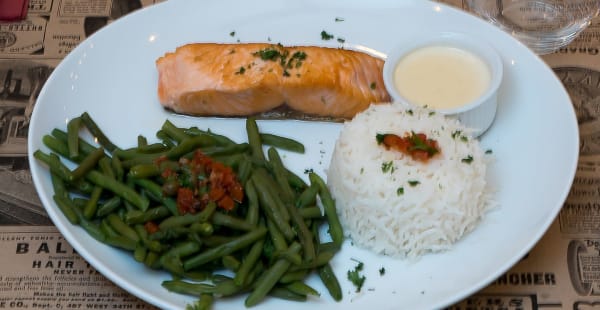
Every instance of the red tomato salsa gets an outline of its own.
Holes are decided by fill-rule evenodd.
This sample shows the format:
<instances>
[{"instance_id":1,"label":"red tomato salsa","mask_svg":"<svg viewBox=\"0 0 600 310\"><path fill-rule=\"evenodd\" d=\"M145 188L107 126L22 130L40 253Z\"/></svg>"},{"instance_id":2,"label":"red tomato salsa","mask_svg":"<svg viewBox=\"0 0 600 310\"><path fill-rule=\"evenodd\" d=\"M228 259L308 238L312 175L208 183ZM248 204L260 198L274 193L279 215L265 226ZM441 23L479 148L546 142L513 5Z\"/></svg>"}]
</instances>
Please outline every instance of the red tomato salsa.
<instances>
[{"instance_id":1,"label":"red tomato salsa","mask_svg":"<svg viewBox=\"0 0 600 310\"><path fill-rule=\"evenodd\" d=\"M217 206L229 212L235 208L236 203L242 203L244 196L243 186L238 180L236 175L232 168L214 160L197 150L191 159L185 158L180 158L177 172L170 168L166 168L162 171L161 175L164 181L163 186L163 194L170 196L176 196L178 210L180 214L193 213L201 210L210 202L215 202ZM155 163L160 165L161 158Z\"/></svg>"},{"instance_id":2,"label":"red tomato salsa","mask_svg":"<svg viewBox=\"0 0 600 310\"><path fill-rule=\"evenodd\" d=\"M411 133L407 133L403 136L399 136L395 134L377 134L376 138L378 145L384 145L389 150L391 149L399 151L409 156L413 159L422 162L426 162L437 154L441 152L440 148L436 140L430 139L423 133L416 133L411 131Z\"/></svg>"}]
</instances>

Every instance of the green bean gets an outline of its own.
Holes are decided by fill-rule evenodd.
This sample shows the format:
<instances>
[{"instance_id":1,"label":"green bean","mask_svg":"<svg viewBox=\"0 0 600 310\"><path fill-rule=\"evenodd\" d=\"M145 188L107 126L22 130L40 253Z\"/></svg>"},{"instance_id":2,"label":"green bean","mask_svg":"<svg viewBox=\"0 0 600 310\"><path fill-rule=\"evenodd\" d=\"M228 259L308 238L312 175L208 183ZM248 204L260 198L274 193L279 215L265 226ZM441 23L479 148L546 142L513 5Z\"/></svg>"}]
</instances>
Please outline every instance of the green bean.
<instances>
[{"instance_id":1,"label":"green bean","mask_svg":"<svg viewBox=\"0 0 600 310\"><path fill-rule=\"evenodd\" d=\"M292 189L287 181L287 177L285 169L281 159L277 151L273 146L268 149L268 157L272 167L274 177L276 181L280 186L280 196L284 202L293 202L294 198L294 193Z\"/></svg>"},{"instance_id":2,"label":"green bean","mask_svg":"<svg viewBox=\"0 0 600 310\"><path fill-rule=\"evenodd\" d=\"M278 259L266 272L265 270L264 276L259 279L256 284L253 291L249 294L245 301L246 307L251 307L257 304L264 299L264 298L275 285L290 266L292 264L286 259ZM290 246L290 251L293 253L297 253L300 251L301 247L299 243L295 243Z\"/></svg>"},{"instance_id":3,"label":"green bean","mask_svg":"<svg viewBox=\"0 0 600 310\"><path fill-rule=\"evenodd\" d=\"M133 253L134 260L138 261L139 262L144 262L146 258L148 251L148 249L144 246L141 244L137 244L135 249Z\"/></svg>"},{"instance_id":4,"label":"green bean","mask_svg":"<svg viewBox=\"0 0 600 310\"><path fill-rule=\"evenodd\" d=\"M68 122L67 127L67 134L68 138L67 141L69 158L76 158L79 154L79 132L81 124L81 117L74 117Z\"/></svg>"},{"instance_id":5,"label":"green bean","mask_svg":"<svg viewBox=\"0 0 600 310\"><path fill-rule=\"evenodd\" d=\"M288 247L285 238L273 221L267 218L266 221L267 226L268 230L272 243L275 248L276 252L282 252L286 251Z\"/></svg>"},{"instance_id":6,"label":"green bean","mask_svg":"<svg viewBox=\"0 0 600 310\"><path fill-rule=\"evenodd\" d=\"M100 167L100 171L104 174L113 179L116 179L116 176L115 172L112 167L110 158L106 156L103 156L98 162L98 166Z\"/></svg>"},{"instance_id":7,"label":"green bean","mask_svg":"<svg viewBox=\"0 0 600 310\"><path fill-rule=\"evenodd\" d=\"M106 237L120 237L120 236L110 225L106 219L102 219L99 226L104 235L106 235Z\"/></svg>"},{"instance_id":8,"label":"green bean","mask_svg":"<svg viewBox=\"0 0 600 310\"><path fill-rule=\"evenodd\" d=\"M210 202L201 212L194 214L189 213L182 215L174 215L167 218L160 223L159 226L162 229L170 229L168 228L187 226L197 222L205 222L214 215L216 209L216 205L214 202Z\"/></svg>"},{"instance_id":9,"label":"green bean","mask_svg":"<svg viewBox=\"0 0 600 310\"><path fill-rule=\"evenodd\" d=\"M122 183L108 177L99 172L92 170L86 174L86 178L95 184L104 188L112 192L126 200L130 202L137 207L143 211L147 209L149 205L149 201L138 193L133 189Z\"/></svg>"},{"instance_id":10,"label":"green bean","mask_svg":"<svg viewBox=\"0 0 600 310\"><path fill-rule=\"evenodd\" d=\"M319 253L327 252L331 252L334 253L340 250L340 246L336 244L333 242L324 242L326 243L322 243L318 244L317 249Z\"/></svg>"},{"instance_id":11,"label":"green bean","mask_svg":"<svg viewBox=\"0 0 600 310\"><path fill-rule=\"evenodd\" d=\"M110 152L112 153L118 147L112 143L96 123L90 116L86 111L80 117L83 123L100 144Z\"/></svg>"},{"instance_id":12,"label":"green bean","mask_svg":"<svg viewBox=\"0 0 600 310\"><path fill-rule=\"evenodd\" d=\"M265 160L265 158L263 150L263 146L257 124L255 118L249 117L246 121L246 129L248 138L248 142L250 146L252 155L255 159L260 160Z\"/></svg>"},{"instance_id":13,"label":"green bean","mask_svg":"<svg viewBox=\"0 0 600 310\"><path fill-rule=\"evenodd\" d=\"M213 294L217 288L214 284L202 283L192 283L181 280L171 280L167 281L163 281L161 285L171 292L195 296L201 296L201 294Z\"/></svg>"},{"instance_id":14,"label":"green bean","mask_svg":"<svg viewBox=\"0 0 600 310\"><path fill-rule=\"evenodd\" d=\"M70 182L74 180L71 170L65 166L55 154L51 153L50 155L46 154L39 150L34 151L34 157L45 164L49 167L50 171L65 181Z\"/></svg>"},{"instance_id":15,"label":"green bean","mask_svg":"<svg viewBox=\"0 0 600 310\"><path fill-rule=\"evenodd\" d=\"M60 197L69 198L69 194L64 181L62 178L58 177L55 173L51 173L51 182L54 190L54 194Z\"/></svg>"},{"instance_id":16,"label":"green bean","mask_svg":"<svg viewBox=\"0 0 600 310\"><path fill-rule=\"evenodd\" d=\"M212 294L200 294L199 299L192 304L187 306L185 310L208 310L212 309L212 306L214 302L214 298Z\"/></svg>"},{"instance_id":17,"label":"green bean","mask_svg":"<svg viewBox=\"0 0 600 310\"><path fill-rule=\"evenodd\" d=\"M166 133L169 137L178 143L180 143L184 140L189 137L185 132L186 131L182 129L175 126L169 119L165 120L161 128L162 131Z\"/></svg>"},{"instance_id":18,"label":"green bean","mask_svg":"<svg viewBox=\"0 0 600 310\"><path fill-rule=\"evenodd\" d=\"M307 269L312 269L321 267L329 263L336 253L336 251L322 251L317 254L315 259L313 261L309 262L303 262L294 266L290 269L294 271L298 270Z\"/></svg>"},{"instance_id":19,"label":"green bean","mask_svg":"<svg viewBox=\"0 0 600 310\"><path fill-rule=\"evenodd\" d=\"M327 218L329 226L329 233L333 240L337 245L341 245L344 240L344 236L343 229L340 223L339 218L336 211L335 202L332 197L324 181L314 172L309 174L309 178L311 182L319 185L319 194L323 207L325 215Z\"/></svg>"},{"instance_id":20,"label":"green bean","mask_svg":"<svg viewBox=\"0 0 600 310\"><path fill-rule=\"evenodd\" d=\"M59 208L71 224L77 224L79 223L79 219L77 215L74 210L76 207L73 205L68 197L61 196L54 194L53 198L55 202Z\"/></svg>"},{"instance_id":21,"label":"green bean","mask_svg":"<svg viewBox=\"0 0 600 310\"><path fill-rule=\"evenodd\" d=\"M248 180L248 181L245 185L245 193L247 197L248 201L247 208L246 221L252 225L256 226L258 222L259 218L259 202L258 198L254 184L252 180Z\"/></svg>"},{"instance_id":22,"label":"green bean","mask_svg":"<svg viewBox=\"0 0 600 310\"><path fill-rule=\"evenodd\" d=\"M316 199L319 189L319 185L316 183L311 183L311 185L304 190L296 200L296 206L299 208L303 208L316 205Z\"/></svg>"},{"instance_id":23,"label":"green bean","mask_svg":"<svg viewBox=\"0 0 600 310\"><path fill-rule=\"evenodd\" d=\"M259 175L256 172L252 174L251 180L256 186L256 187L260 203L260 207L269 219L273 221L275 224L288 240L292 240L295 234L292 229L288 222L286 221L281 213L280 209L277 205L268 188Z\"/></svg>"},{"instance_id":24,"label":"green bean","mask_svg":"<svg viewBox=\"0 0 600 310\"><path fill-rule=\"evenodd\" d=\"M92 237L97 240L101 242L105 242L106 238L105 234L103 232L98 225L93 222L86 219L82 211L75 205L72 209L78 217L78 224Z\"/></svg>"},{"instance_id":25,"label":"green bean","mask_svg":"<svg viewBox=\"0 0 600 310\"><path fill-rule=\"evenodd\" d=\"M194 241L186 241L176 245L170 249L164 254L163 253L163 257L169 256L173 256L184 257L191 255L198 252L201 248L200 244Z\"/></svg>"},{"instance_id":26,"label":"green bean","mask_svg":"<svg viewBox=\"0 0 600 310\"><path fill-rule=\"evenodd\" d=\"M179 256L173 256L175 255L168 256L162 255L159 260L160 264L163 268L171 273L176 276L179 277L183 276L184 273L183 264Z\"/></svg>"},{"instance_id":27,"label":"green bean","mask_svg":"<svg viewBox=\"0 0 600 310\"><path fill-rule=\"evenodd\" d=\"M238 259L231 255L227 255L222 257L222 263L225 268L230 270L234 272L238 270L241 264L241 263Z\"/></svg>"},{"instance_id":28,"label":"green bean","mask_svg":"<svg viewBox=\"0 0 600 310\"><path fill-rule=\"evenodd\" d=\"M96 186L95 186L90 197L85 206L83 211L83 215L85 219L92 219L95 214L96 214L98 206L98 202L102 193L103 189L102 187Z\"/></svg>"},{"instance_id":29,"label":"green bean","mask_svg":"<svg viewBox=\"0 0 600 310\"><path fill-rule=\"evenodd\" d=\"M287 284L285 287L291 291L300 295L309 295L320 296L320 293L316 290L303 282L299 281L294 281L294 282Z\"/></svg>"},{"instance_id":30,"label":"green bean","mask_svg":"<svg viewBox=\"0 0 600 310\"><path fill-rule=\"evenodd\" d=\"M336 301L340 301L343 295L341 289L339 282L330 264L326 264L318 269L318 275L332 297Z\"/></svg>"},{"instance_id":31,"label":"green bean","mask_svg":"<svg viewBox=\"0 0 600 310\"><path fill-rule=\"evenodd\" d=\"M211 234L213 235L206 236L201 239L204 245L205 245L212 248L234 241L237 237L236 236L226 235L219 235Z\"/></svg>"},{"instance_id":32,"label":"green bean","mask_svg":"<svg viewBox=\"0 0 600 310\"><path fill-rule=\"evenodd\" d=\"M165 218L171 214L167 208L163 206L159 206L151 208L145 211L135 210L128 211L125 215L124 221L129 224L135 224L144 223L149 221L153 221Z\"/></svg>"},{"instance_id":33,"label":"green bean","mask_svg":"<svg viewBox=\"0 0 600 310\"><path fill-rule=\"evenodd\" d=\"M257 168L252 173L257 175L255 177L261 184L255 182L255 186L262 185L262 188L268 190L268 191L274 202L276 207L279 211L281 216L284 221L290 221L290 216L288 211L284 204L284 200L279 196L282 191L279 183L275 181L271 174L269 174L267 170L262 168Z\"/></svg>"},{"instance_id":34,"label":"green bean","mask_svg":"<svg viewBox=\"0 0 600 310\"><path fill-rule=\"evenodd\" d=\"M122 201L120 197L119 196L115 196L107 200L99 206L98 207L96 212L96 216L100 217L104 217L110 213L115 211L115 210L121 206Z\"/></svg>"},{"instance_id":35,"label":"green bean","mask_svg":"<svg viewBox=\"0 0 600 310\"><path fill-rule=\"evenodd\" d=\"M139 224L137 224L133 227L136 232L141 240L141 244L145 246L148 250L155 252L162 252L166 246L164 246L159 242L155 240L152 240L148 239L149 235L146 229L143 225Z\"/></svg>"},{"instance_id":36,"label":"green bean","mask_svg":"<svg viewBox=\"0 0 600 310\"><path fill-rule=\"evenodd\" d=\"M305 302L307 300L307 296L306 295L302 295L295 293L290 290L286 288L280 287L274 287L269 291L268 295L276 298L283 299L289 301Z\"/></svg>"},{"instance_id":37,"label":"green bean","mask_svg":"<svg viewBox=\"0 0 600 310\"><path fill-rule=\"evenodd\" d=\"M194 271L190 271L184 272L183 277L189 279L200 282L200 281L204 281L209 280L211 276L210 272L197 270L192 270Z\"/></svg>"},{"instance_id":38,"label":"green bean","mask_svg":"<svg viewBox=\"0 0 600 310\"><path fill-rule=\"evenodd\" d=\"M282 149L298 153L304 153L305 149L303 144L295 140L288 138L272 134L264 133L260 133L260 137L263 144L268 145Z\"/></svg>"},{"instance_id":39,"label":"green bean","mask_svg":"<svg viewBox=\"0 0 600 310\"><path fill-rule=\"evenodd\" d=\"M148 142L145 136L141 135L138 135L137 140L137 144L138 148L141 147L147 146L148 144Z\"/></svg>"},{"instance_id":40,"label":"green bean","mask_svg":"<svg viewBox=\"0 0 600 310\"><path fill-rule=\"evenodd\" d=\"M294 241L288 248L283 251L276 251L274 257L278 259L280 258L284 258L291 262L294 265L298 265L302 264L302 260L301 256L296 252L299 252L292 249L295 249L298 245L302 246L296 241Z\"/></svg>"},{"instance_id":41,"label":"green bean","mask_svg":"<svg viewBox=\"0 0 600 310\"><path fill-rule=\"evenodd\" d=\"M195 136L193 137L189 137L183 140L177 145L167 151L165 155L167 158L176 160L178 159L187 153L191 152L200 147L214 144L214 140L207 136Z\"/></svg>"},{"instance_id":42,"label":"green bean","mask_svg":"<svg viewBox=\"0 0 600 310\"><path fill-rule=\"evenodd\" d=\"M124 222L119 216L114 213L111 213L106 217L110 225L116 232L125 237L135 242L138 242L140 238L136 231Z\"/></svg>"},{"instance_id":43,"label":"green bean","mask_svg":"<svg viewBox=\"0 0 600 310\"><path fill-rule=\"evenodd\" d=\"M234 283L239 286L246 282L246 280L253 267L254 267L259 260L263 250L264 243L264 239L260 239L254 243L243 260L235 275L234 279Z\"/></svg>"},{"instance_id":44,"label":"green bean","mask_svg":"<svg viewBox=\"0 0 600 310\"><path fill-rule=\"evenodd\" d=\"M116 247L131 251L134 251L138 243L134 241L129 238L122 236L107 236L105 240L106 243L115 247Z\"/></svg>"},{"instance_id":45,"label":"green bean","mask_svg":"<svg viewBox=\"0 0 600 310\"><path fill-rule=\"evenodd\" d=\"M119 149L115 150L111 155L116 156L124 160L128 160L140 157L146 157L154 159L159 157L164 154L170 148L161 143L154 143L156 144L146 145L148 146L130 148L125 150Z\"/></svg>"},{"instance_id":46,"label":"green bean","mask_svg":"<svg viewBox=\"0 0 600 310\"><path fill-rule=\"evenodd\" d=\"M250 146L246 143L243 143L239 144L235 144L224 146L219 146L202 152L207 156L216 157L222 156L226 156L243 153L247 151L249 147Z\"/></svg>"},{"instance_id":47,"label":"green bean","mask_svg":"<svg viewBox=\"0 0 600 310\"><path fill-rule=\"evenodd\" d=\"M321 218L323 216L322 212L320 208L315 206L311 206L313 207L309 207L298 209L298 211L302 218L307 219Z\"/></svg>"},{"instance_id":48,"label":"green bean","mask_svg":"<svg viewBox=\"0 0 600 310\"><path fill-rule=\"evenodd\" d=\"M105 155L103 147L97 149L84 158L80 163L78 167L77 166L72 172L73 181L81 178L90 171L95 168L101 158Z\"/></svg>"},{"instance_id":49,"label":"green bean","mask_svg":"<svg viewBox=\"0 0 600 310\"><path fill-rule=\"evenodd\" d=\"M207 222L202 222L198 223L192 223L189 227L189 228L191 232L195 232L201 235L202 236L208 236L212 235L214 231L214 227L211 223Z\"/></svg>"},{"instance_id":50,"label":"green bean","mask_svg":"<svg viewBox=\"0 0 600 310\"><path fill-rule=\"evenodd\" d=\"M250 231L255 229L255 225L253 225L242 219L238 218L219 212L215 212L212 217L212 221L215 225L219 225L227 227L238 230L246 231Z\"/></svg>"},{"instance_id":51,"label":"green bean","mask_svg":"<svg viewBox=\"0 0 600 310\"><path fill-rule=\"evenodd\" d=\"M86 156L97 148L81 138L79 138L79 143L78 141L80 157L81 156ZM66 145L68 140L68 133L63 131L59 129L53 129L51 133L52 136L61 141Z\"/></svg>"},{"instance_id":52,"label":"green bean","mask_svg":"<svg viewBox=\"0 0 600 310\"><path fill-rule=\"evenodd\" d=\"M287 173L288 183L294 188L298 189L299 190L303 190L307 187L308 187L307 183L299 176L294 173L288 169L286 167Z\"/></svg>"},{"instance_id":53,"label":"green bean","mask_svg":"<svg viewBox=\"0 0 600 310\"><path fill-rule=\"evenodd\" d=\"M222 146L230 145L235 143L234 141L225 136L213 133L210 130L204 131L196 127L190 127L192 128L185 129L185 133L192 136L205 135L212 137L215 141L217 145Z\"/></svg>"},{"instance_id":54,"label":"green bean","mask_svg":"<svg viewBox=\"0 0 600 310\"><path fill-rule=\"evenodd\" d=\"M239 237L234 240L219 246L207 250L199 254L184 261L184 269L189 270L195 268L213 260L232 253L246 247L255 242L266 234L266 228L260 227Z\"/></svg>"},{"instance_id":55,"label":"green bean","mask_svg":"<svg viewBox=\"0 0 600 310\"><path fill-rule=\"evenodd\" d=\"M296 281L300 281L305 279L308 273L308 269L302 269L298 270L289 270L283 275L279 281L280 283L284 284L288 284Z\"/></svg>"},{"instance_id":56,"label":"green bean","mask_svg":"<svg viewBox=\"0 0 600 310\"><path fill-rule=\"evenodd\" d=\"M124 171L122 163L119 157L113 154L111 158L111 165L115 173L115 177L118 181L122 181L124 176Z\"/></svg>"},{"instance_id":57,"label":"green bean","mask_svg":"<svg viewBox=\"0 0 600 310\"><path fill-rule=\"evenodd\" d=\"M82 160L83 154L78 154L77 156L73 157L70 156L68 146L62 141L50 135L45 135L42 139L43 144L47 146L51 151L56 153L75 162L79 162Z\"/></svg>"},{"instance_id":58,"label":"green bean","mask_svg":"<svg viewBox=\"0 0 600 310\"><path fill-rule=\"evenodd\" d=\"M165 198L162 191L162 187L153 181L149 179L128 178L132 183L141 187L145 190L147 190L156 200L161 201Z\"/></svg>"},{"instance_id":59,"label":"green bean","mask_svg":"<svg viewBox=\"0 0 600 310\"><path fill-rule=\"evenodd\" d=\"M310 262L314 260L316 255L314 242L313 236L306 224L303 217L300 213L298 209L294 206L288 205L288 209L291 216L292 221L296 230L298 237L303 249L303 254L306 261Z\"/></svg>"},{"instance_id":60,"label":"green bean","mask_svg":"<svg viewBox=\"0 0 600 310\"><path fill-rule=\"evenodd\" d=\"M147 254L144 261L144 265L148 267L154 269L158 269L160 266L159 256L160 257L157 253L151 251L147 253Z\"/></svg>"}]
</instances>

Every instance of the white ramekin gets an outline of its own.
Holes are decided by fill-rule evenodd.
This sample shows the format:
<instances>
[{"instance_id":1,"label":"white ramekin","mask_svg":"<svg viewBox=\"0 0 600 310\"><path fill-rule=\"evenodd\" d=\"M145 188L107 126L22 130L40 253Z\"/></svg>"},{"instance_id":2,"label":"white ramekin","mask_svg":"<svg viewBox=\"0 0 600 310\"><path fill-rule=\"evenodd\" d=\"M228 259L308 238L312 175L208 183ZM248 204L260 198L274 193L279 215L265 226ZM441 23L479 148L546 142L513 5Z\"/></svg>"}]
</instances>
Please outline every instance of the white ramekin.
<instances>
[{"instance_id":1,"label":"white ramekin","mask_svg":"<svg viewBox=\"0 0 600 310\"><path fill-rule=\"evenodd\" d=\"M437 112L452 117L457 117L464 126L473 129L473 136L477 137L484 133L492 124L495 117L497 106L497 93L503 77L503 67L501 59L497 52L488 44L484 41L463 33L449 32L439 32L422 35L418 38L405 42L400 42L401 45L391 51L387 56L383 70L383 77L386 88L394 101L411 106L415 105L402 96L396 88L394 81L394 70L400 60L405 56L415 50L429 46L450 46L468 51L479 57L488 65L491 75L491 79L487 89L481 96L474 100L459 107L450 109L432 109Z\"/></svg>"}]
</instances>

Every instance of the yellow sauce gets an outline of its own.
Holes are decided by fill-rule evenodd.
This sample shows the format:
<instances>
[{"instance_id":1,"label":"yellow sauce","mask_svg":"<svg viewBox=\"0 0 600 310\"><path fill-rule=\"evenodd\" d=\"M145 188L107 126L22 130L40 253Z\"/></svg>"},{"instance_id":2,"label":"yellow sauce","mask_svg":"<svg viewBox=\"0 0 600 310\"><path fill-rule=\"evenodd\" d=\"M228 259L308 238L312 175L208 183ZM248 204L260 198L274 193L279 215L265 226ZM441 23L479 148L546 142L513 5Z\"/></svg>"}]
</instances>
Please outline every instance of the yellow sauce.
<instances>
[{"instance_id":1,"label":"yellow sauce","mask_svg":"<svg viewBox=\"0 0 600 310\"><path fill-rule=\"evenodd\" d=\"M428 46L416 50L408 54L400 60L394 71L394 84L401 95L412 103L436 109L447 109L456 108L471 102L483 94L491 83L491 74L487 65L482 59L470 52L459 48L444 46Z\"/></svg>"}]
</instances>

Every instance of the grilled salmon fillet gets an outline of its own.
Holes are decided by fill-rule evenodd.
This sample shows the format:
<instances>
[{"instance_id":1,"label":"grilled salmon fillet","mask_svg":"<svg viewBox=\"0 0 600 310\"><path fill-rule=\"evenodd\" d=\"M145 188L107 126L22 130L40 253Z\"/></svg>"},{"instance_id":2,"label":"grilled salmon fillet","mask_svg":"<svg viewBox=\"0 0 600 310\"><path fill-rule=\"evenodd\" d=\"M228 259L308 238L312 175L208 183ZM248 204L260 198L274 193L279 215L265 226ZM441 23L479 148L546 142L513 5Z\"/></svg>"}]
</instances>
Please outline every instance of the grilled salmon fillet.
<instances>
[{"instance_id":1,"label":"grilled salmon fillet","mask_svg":"<svg viewBox=\"0 0 600 310\"><path fill-rule=\"evenodd\" d=\"M195 43L179 47L173 52L167 53L156 61L158 73L158 99L163 106L178 113L207 116L248 116L267 112L285 105L292 110L314 116L338 118L351 118L357 113L365 109L372 103L389 102L390 98L384 87L382 75L383 60L357 51L311 46L286 47L279 45L263 43L224 44L214 43Z\"/></svg>"}]
</instances>

